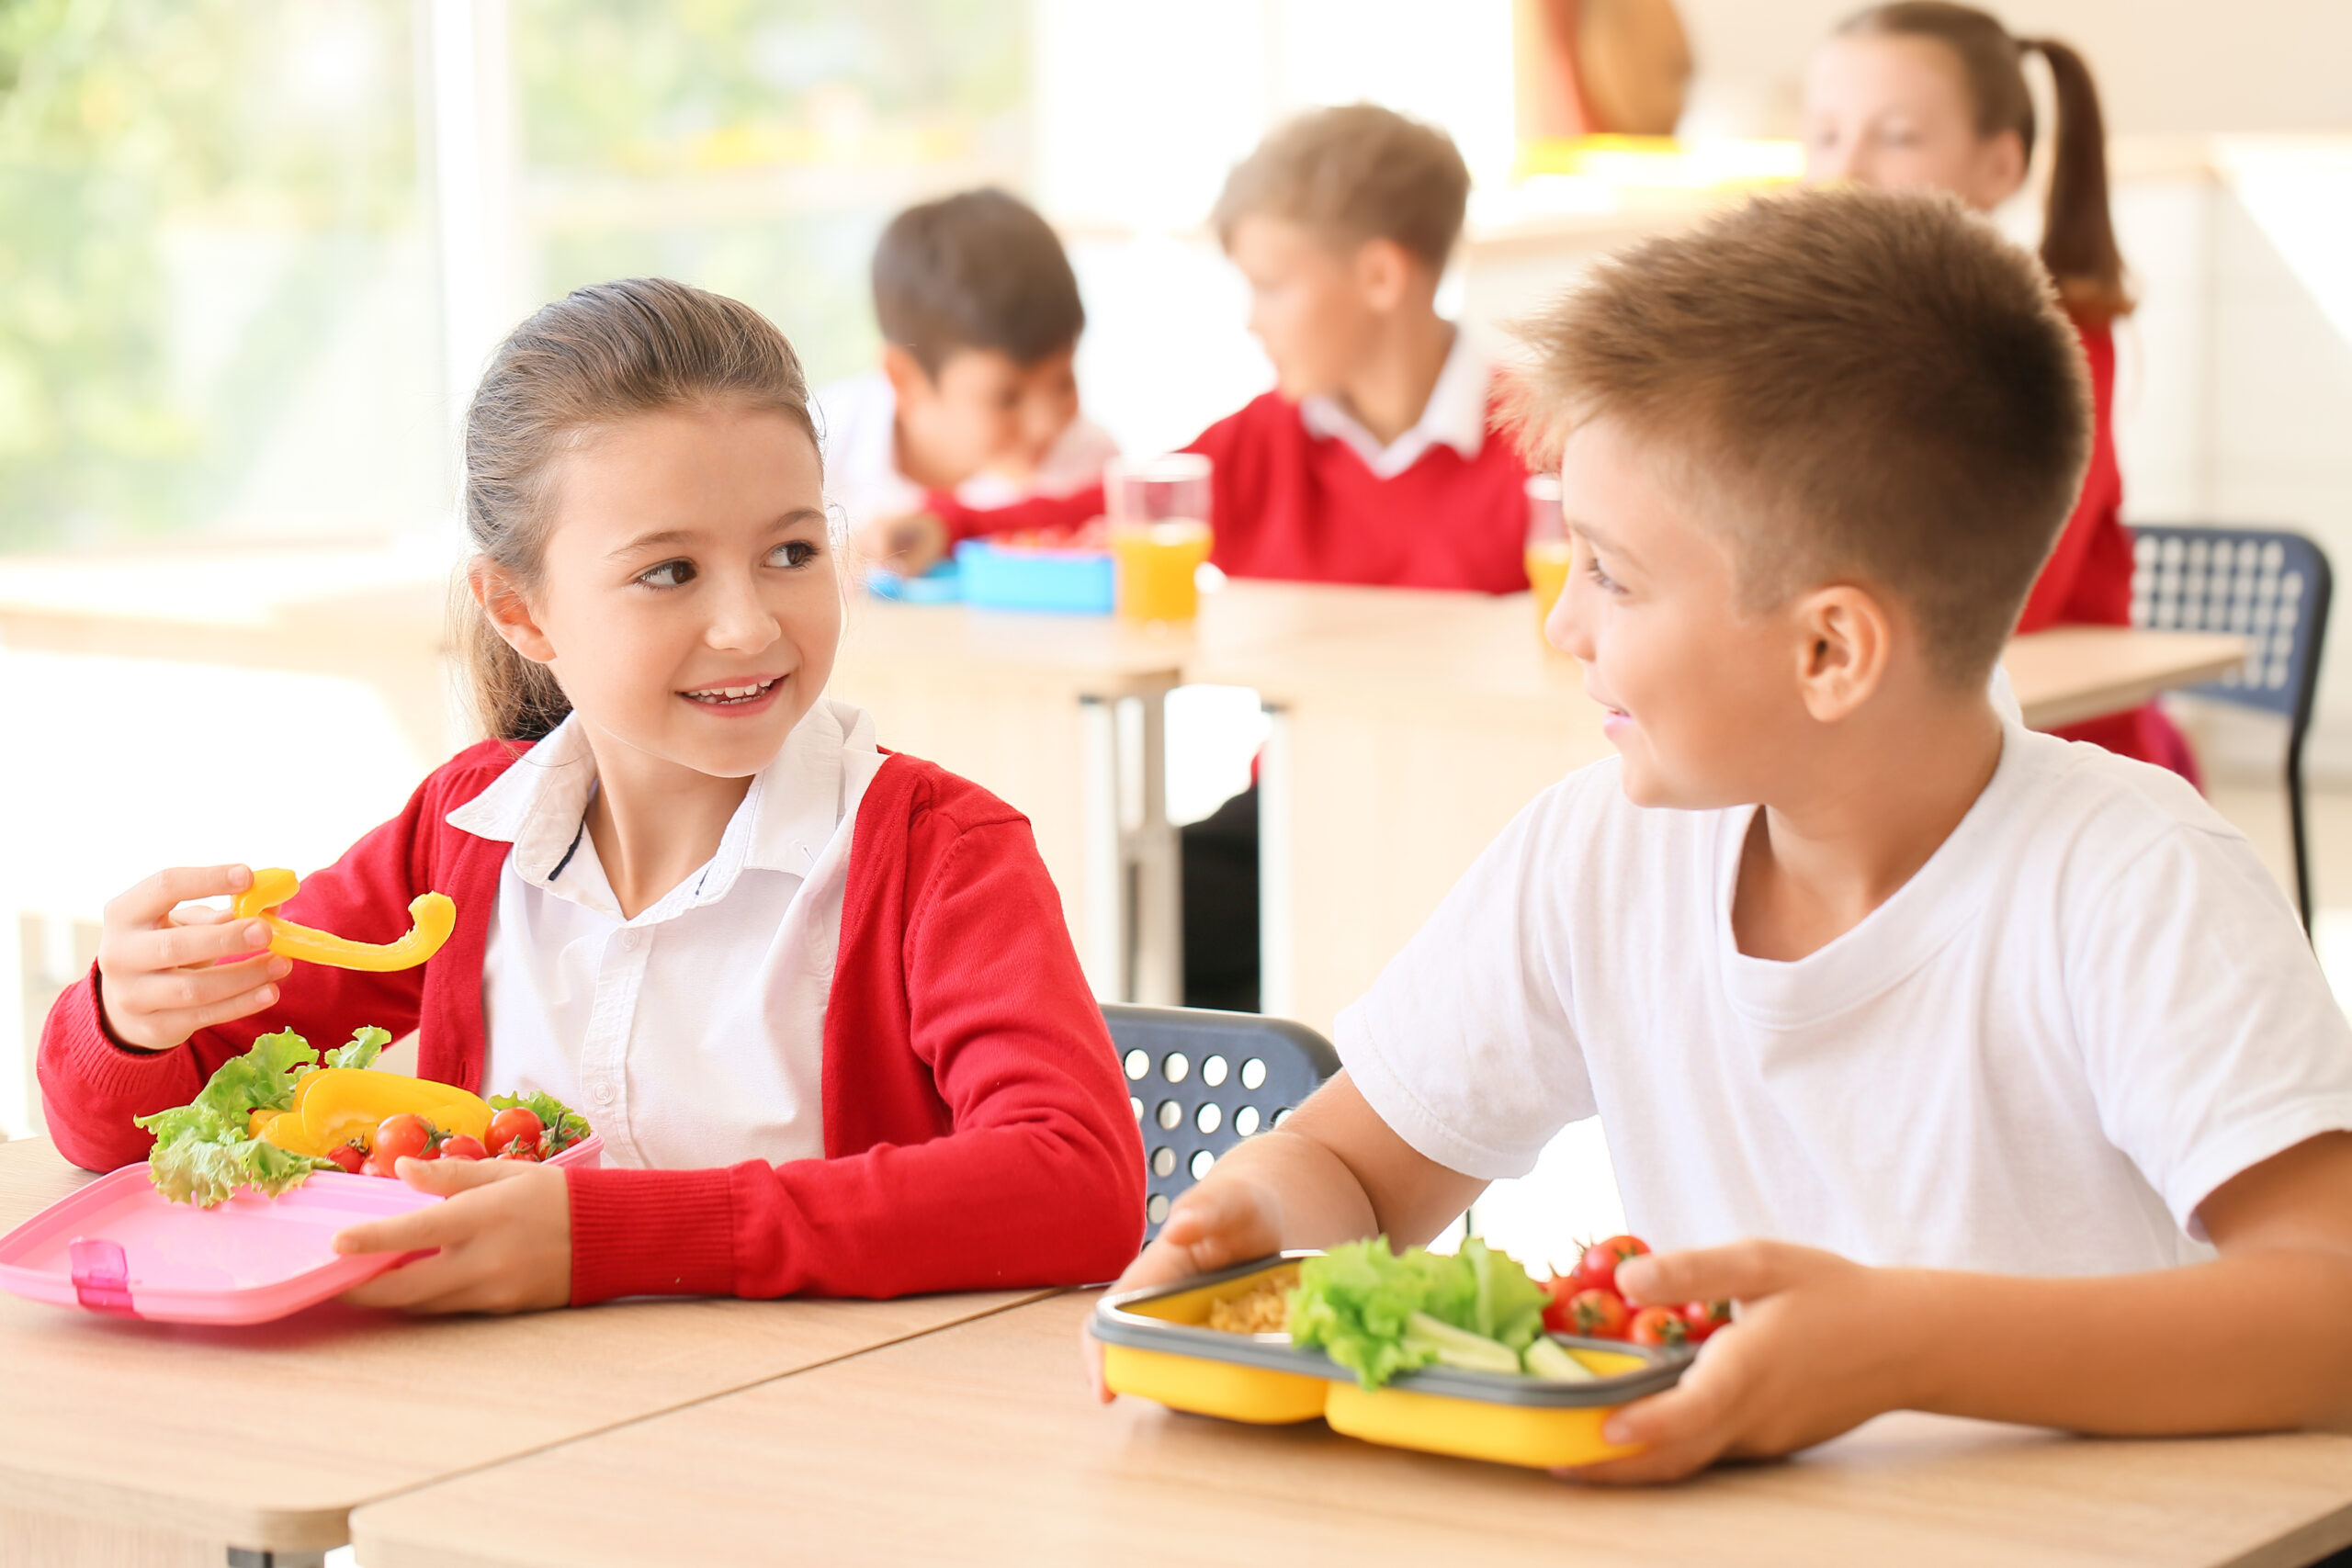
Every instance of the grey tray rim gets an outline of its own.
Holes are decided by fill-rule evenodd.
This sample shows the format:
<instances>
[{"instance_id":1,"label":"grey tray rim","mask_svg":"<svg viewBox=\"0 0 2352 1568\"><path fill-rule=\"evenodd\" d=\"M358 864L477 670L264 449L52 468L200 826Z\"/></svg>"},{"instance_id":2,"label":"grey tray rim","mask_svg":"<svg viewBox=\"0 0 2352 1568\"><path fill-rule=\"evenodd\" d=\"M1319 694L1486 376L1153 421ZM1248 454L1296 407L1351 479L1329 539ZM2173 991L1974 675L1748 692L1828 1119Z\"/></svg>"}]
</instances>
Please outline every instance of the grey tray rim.
<instances>
[{"instance_id":1,"label":"grey tray rim","mask_svg":"<svg viewBox=\"0 0 2352 1568\"><path fill-rule=\"evenodd\" d=\"M1093 1309L1091 1332L1104 1344L1159 1351L1335 1382L1355 1382L1355 1374L1320 1351L1203 1327L1170 1324L1129 1311L1136 1304L1227 1282L1286 1263L1320 1255L1316 1249L1296 1249L1271 1255L1173 1283L1105 1295ZM1673 1387L1696 1356L1692 1347L1654 1348L1621 1341L1552 1334L1548 1337L1565 1346L1638 1356L1650 1364L1643 1369L1589 1382L1570 1382L1433 1367L1396 1376L1384 1388L1499 1404L1543 1408L1581 1408L1619 1404Z\"/></svg>"}]
</instances>

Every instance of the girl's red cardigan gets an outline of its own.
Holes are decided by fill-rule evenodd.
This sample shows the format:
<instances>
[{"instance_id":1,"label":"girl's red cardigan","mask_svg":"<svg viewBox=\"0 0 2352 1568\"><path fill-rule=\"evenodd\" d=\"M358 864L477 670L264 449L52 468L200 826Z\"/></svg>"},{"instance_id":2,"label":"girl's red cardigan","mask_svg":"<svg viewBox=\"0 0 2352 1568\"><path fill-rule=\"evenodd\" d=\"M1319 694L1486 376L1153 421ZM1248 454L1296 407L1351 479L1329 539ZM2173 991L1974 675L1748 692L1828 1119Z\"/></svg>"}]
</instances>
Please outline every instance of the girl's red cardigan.
<instances>
[{"instance_id":1,"label":"girl's red cardigan","mask_svg":"<svg viewBox=\"0 0 2352 1568\"><path fill-rule=\"evenodd\" d=\"M826 1158L697 1170L570 1170L574 1305L631 1294L890 1296L921 1292L1080 1283L1114 1278L1136 1253L1144 1224L1144 1156L1115 1053L1071 947L1058 900L1023 816L976 785L910 756L890 755L865 791L855 822L836 966L823 1027L822 1103ZM481 964L501 871L511 846L450 828L445 818L513 764L524 747L484 741L427 777L402 812L301 885L288 917L361 940L387 940L406 927L411 898L438 889L456 900L458 925L439 954L421 969L376 975L297 963L269 1014L202 1032L181 1047L153 1054L116 1045L102 1029L96 970L62 996L48 1017L38 1058L47 1122L60 1151L85 1168L107 1169L144 1157L151 1140L130 1119L190 1100L215 1068L268 1029L291 1028L324 1043L365 1024L420 1032L420 1075L480 1091L485 1047Z\"/></svg>"}]
</instances>

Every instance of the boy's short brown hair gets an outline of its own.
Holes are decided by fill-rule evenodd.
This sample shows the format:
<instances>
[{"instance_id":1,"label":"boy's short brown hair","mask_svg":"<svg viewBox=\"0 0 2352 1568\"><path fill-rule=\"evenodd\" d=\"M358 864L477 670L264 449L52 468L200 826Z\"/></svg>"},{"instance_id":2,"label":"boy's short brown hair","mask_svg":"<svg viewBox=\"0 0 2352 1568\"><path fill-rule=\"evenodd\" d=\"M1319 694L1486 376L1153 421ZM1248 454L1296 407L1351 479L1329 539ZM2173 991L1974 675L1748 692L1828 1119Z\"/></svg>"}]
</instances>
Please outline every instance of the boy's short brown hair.
<instances>
[{"instance_id":1,"label":"boy's short brown hair","mask_svg":"<svg viewBox=\"0 0 2352 1568\"><path fill-rule=\"evenodd\" d=\"M1374 238L1391 241L1442 273L1464 223L1470 176L1455 145L1444 132L1371 104L1360 104L1304 113L1278 128L1230 172L1212 213L1213 227L1228 251L1236 226L1247 216L1274 217L1299 224L1329 244L1351 249Z\"/></svg>"},{"instance_id":2,"label":"boy's short brown hair","mask_svg":"<svg viewBox=\"0 0 2352 1568\"><path fill-rule=\"evenodd\" d=\"M1641 243L1599 264L1587 280L1520 331L1535 354L1514 395L1531 464L1550 467L1575 425L1609 417L1690 478L1698 502L1727 524L1745 604L1758 609L1840 577L1883 588L1916 616L1930 666L1957 684L1987 675L2076 500L2090 449L2091 395L2081 346L2036 260L1947 197L1841 186L1759 198L1690 231Z\"/></svg>"},{"instance_id":3,"label":"boy's short brown hair","mask_svg":"<svg viewBox=\"0 0 2352 1568\"><path fill-rule=\"evenodd\" d=\"M966 348L1001 352L1023 367L1075 344L1086 321L1073 270L1057 237L1035 209L1001 189L988 186L909 208L891 220L879 238L871 267L876 314L885 341L907 349L933 378L951 355Z\"/></svg>"}]
</instances>

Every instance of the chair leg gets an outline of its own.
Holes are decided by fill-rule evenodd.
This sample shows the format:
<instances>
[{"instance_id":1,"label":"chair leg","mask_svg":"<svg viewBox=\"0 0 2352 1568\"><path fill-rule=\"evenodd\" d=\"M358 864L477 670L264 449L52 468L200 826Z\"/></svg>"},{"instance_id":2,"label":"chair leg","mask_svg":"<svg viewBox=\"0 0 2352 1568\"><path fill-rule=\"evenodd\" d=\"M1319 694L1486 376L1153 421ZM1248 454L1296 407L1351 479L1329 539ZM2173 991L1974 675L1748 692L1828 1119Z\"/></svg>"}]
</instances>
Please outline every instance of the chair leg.
<instances>
[{"instance_id":1,"label":"chair leg","mask_svg":"<svg viewBox=\"0 0 2352 1568\"><path fill-rule=\"evenodd\" d=\"M2286 765L2286 779L2298 906L2308 937L2312 931L2313 911L2306 834L2306 818L2301 738L2297 736L2289 750Z\"/></svg>"}]
</instances>

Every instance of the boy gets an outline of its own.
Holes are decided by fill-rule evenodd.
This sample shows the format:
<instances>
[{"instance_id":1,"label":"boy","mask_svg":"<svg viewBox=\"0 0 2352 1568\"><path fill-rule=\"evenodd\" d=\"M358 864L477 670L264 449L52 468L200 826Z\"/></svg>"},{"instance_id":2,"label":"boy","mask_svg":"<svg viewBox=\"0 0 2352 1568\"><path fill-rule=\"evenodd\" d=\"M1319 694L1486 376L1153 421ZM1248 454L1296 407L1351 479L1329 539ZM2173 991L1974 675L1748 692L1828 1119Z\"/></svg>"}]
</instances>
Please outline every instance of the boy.
<instances>
[{"instance_id":1,"label":"boy","mask_svg":"<svg viewBox=\"0 0 2352 1568\"><path fill-rule=\"evenodd\" d=\"M1124 1283L1161 1280L1259 1254L1371 1235L1425 1241L1493 1179L1524 1172L1563 1123L1602 1117L1633 1226L1668 1249L1618 1272L1636 1302L1739 1301L1680 1385L1612 1416L1605 1435L1645 1450L1580 1472L1598 1481L1669 1480L1726 1455L1779 1455L1899 1407L2109 1433L2221 1432L2341 1421L2352 1409L2352 1043L2289 905L2239 838L2177 776L1996 716L1985 680L2076 491L2088 446L2082 355L2033 261L1943 198L1841 187L1766 201L1608 263L1534 328L1527 427L1558 459L1577 564L1547 630L1582 665L1620 756L1567 778L1526 808L1335 1031L1345 1069L1280 1129L1244 1143L1183 1199Z\"/></svg>"},{"instance_id":2,"label":"boy","mask_svg":"<svg viewBox=\"0 0 2352 1568\"><path fill-rule=\"evenodd\" d=\"M1470 178L1456 149L1442 132L1368 104L1311 112L1283 125L1230 175L1211 218L1222 245L1251 286L1250 328L1274 365L1278 386L1203 433L1187 449L1213 458L1214 563L1236 576L1511 592L1525 590L1526 469L1511 445L1490 433L1494 370L1461 331L1436 313L1433 298L1463 222ZM975 534L1079 525L1102 513L1102 491L1095 486L1065 497L986 511L935 494L926 514L868 534L866 551L919 572L957 539Z\"/></svg>"},{"instance_id":3,"label":"boy","mask_svg":"<svg viewBox=\"0 0 2352 1568\"><path fill-rule=\"evenodd\" d=\"M1504 592L1525 590L1526 468L1512 444L1493 434L1496 373L1467 334L1435 311L1435 293L1464 220L1470 176L1446 134L1369 104L1310 112L1282 126L1230 174L1211 218L1223 247L1251 286L1250 326L1274 366L1278 386L1205 431L1186 449L1212 457L1213 563L1233 576ZM1252 787L1182 831L1184 999L1188 1005L1255 1011L1260 1002L1257 796ZM937 495L925 514L869 529L865 550L918 572L963 536L1019 529L1075 527L1102 512L1102 491L1093 487L1067 498L985 511Z\"/></svg>"},{"instance_id":4,"label":"boy","mask_svg":"<svg viewBox=\"0 0 2352 1568\"><path fill-rule=\"evenodd\" d=\"M1116 448L1105 433L1080 418L1072 360L1086 320L1072 269L1056 234L1033 209L1000 189L969 191L909 209L892 220L878 242L872 266L875 310L885 344L879 369L819 392L828 493L854 531L921 507L927 491L952 492L972 504L1001 505L1032 494L1060 495L1093 483Z\"/></svg>"}]
</instances>

